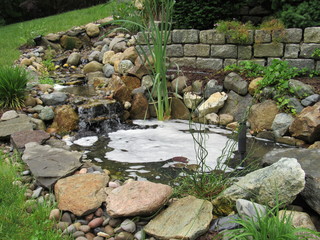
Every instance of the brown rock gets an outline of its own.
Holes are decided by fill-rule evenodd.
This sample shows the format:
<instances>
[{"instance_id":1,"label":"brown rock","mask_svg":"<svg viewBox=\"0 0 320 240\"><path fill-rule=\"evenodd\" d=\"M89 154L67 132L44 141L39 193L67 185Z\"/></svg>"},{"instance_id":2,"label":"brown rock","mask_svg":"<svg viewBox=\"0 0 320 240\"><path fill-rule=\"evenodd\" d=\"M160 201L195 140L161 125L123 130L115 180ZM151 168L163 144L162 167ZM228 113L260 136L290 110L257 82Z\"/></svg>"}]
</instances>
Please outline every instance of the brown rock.
<instances>
[{"instance_id":1,"label":"brown rock","mask_svg":"<svg viewBox=\"0 0 320 240\"><path fill-rule=\"evenodd\" d=\"M86 74L91 72L95 72L99 71L102 72L103 65L100 63L96 61L93 61L89 63L84 66L83 71Z\"/></svg>"},{"instance_id":2,"label":"brown rock","mask_svg":"<svg viewBox=\"0 0 320 240\"><path fill-rule=\"evenodd\" d=\"M29 66L32 65L32 61L33 63L32 59L25 58L23 59L22 59L20 64L25 66Z\"/></svg>"},{"instance_id":3,"label":"brown rock","mask_svg":"<svg viewBox=\"0 0 320 240\"><path fill-rule=\"evenodd\" d=\"M289 128L289 130L292 135L292 136L305 141L309 143L313 143L315 141L320 140L320 101L313 106L310 106L303 109L301 113L298 114L293 122Z\"/></svg>"},{"instance_id":4,"label":"brown rock","mask_svg":"<svg viewBox=\"0 0 320 240\"><path fill-rule=\"evenodd\" d=\"M219 117L219 124L225 126L234 121L234 117L232 115L228 114L220 114Z\"/></svg>"},{"instance_id":5,"label":"brown rock","mask_svg":"<svg viewBox=\"0 0 320 240\"><path fill-rule=\"evenodd\" d=\"M125 75L127 76L122 76L121 79L123 82L127 87L130 91L131 91L136 88L139 88L141 85L140 79L136 77L129 76Z\"/></svg>"},{"instance_id":6,"label":"brown rock","mask_svg":"<svg viewBox=\"0 0 320 240\"><path fill-rule=\"evenodd\" d=\"M60 106L57 106L54 111L55 115L51 128L56 128L58 133L63 133L72 131L78 128L79 117L78 116L74 109L69 105L64 105Z\"/></svg>"},{"instance_id":7,"label":"brown rock","mask_svg":"<svg viewBox=\"0 0 320 240\"><path fill-rule=\"evenodd\" d=\"M185 105L180 99L176 98L172 98L171 107L171 117L172 119L176 119L189 120L190 116L190 113L188 109Z\"/></svg>"},{"instance_id":8,"label":"brown rock","mask_svg":"<svg viewBox=\"0 0 320 240\"><path fill-rule=\"evenodd\" d=\"M83 45L82 41L78 38L77 37L73 37L65 35L63 35L60 40L60 43L63 48L67 50L71 50L75 48L78 49L80 49Z\"/></svg>"},{"instance_id":9,"label":"brown rock","mask_svg":"<svg viewBox=\"0 0 320 240\"><path fill-rule=\"evenodd\" d=\"M149 118L150 116L148 109L148 101L145 96L141 93L139 93L133 96L132 105L130 111L130 115L131 119L142 119Z\"/></svg>"},{"instance_id":10,"label":"brown rock","mask_svg":"<svg viewBox=\"0 0 320 240\"><path fill-rule=\"evenodd\" d=\"M262 80L263 79L262 77L258 77L258 78L252 80L249 85L248 88L248 90L249 94L253 96L255 93L258 87L258 82Z\"/></svg>"},{"instance_id":11,"label":"brown rock","mask_svg":"<svg viewBox=\"0 0 320 240\"><path fill-rule=\"evenodd\" d=\"M114 93L113 98L120 102L131 101L131 91L124 85L122 85L122 86L115 90Z\"/></svg>"},{"instance_id":12,"label":"brown rock","mask_svg":"<svg viewBox=\"0 0 320 240\"><path fill-rule=\"evenodd\" d=\"M36 98L30 97L32 96L27 96L24 102L25 106L29 106L33 107L37 105L37 101Z\"/></svg>"},{"instance_id":13,"label":"brown rock","mask_svg":"<svg viewBox=\"0 0 320 240\"><path fill-rule=\"evenodd\" d=\"M136 47L130 47L126 49L123 53L123 60L130 60L131 62L135 62L135 61L138 56L138 54L135 48Z\"/></svg>"},{"instance_id":14,"label":"brown rock","mask_svg":"<svg viewBox=\"0 0 320 240\"><path fill-rule=\"evenodd\" d=\"M55 194L58 204L58 208L61 210L69 211L73 213L78 216L84 215L95 211L99 207L100 207L106 196L105 193L105 188L109 180L108 176L104 174L78 174L60 180L56 183L55 188Z\"/></svg>"},{"instance_id":15,"label":"brown rock","mask_svg":"<svg viewBox=\"0 0 320 240\"><path fill-rule=\"evenodd\" d=\"M111 58L115 55L115 52L113 51L106 51L103 56L103 64L107 64L111 62Z\"/></svg>"},{"instance_id":16,"label":"brown rock","mask_svg":"<svg viewBox=\"0 0 320 240\"><path fill-rule=\"evenodd\" d=\"M89 37L95 37L99 35L100 33L99 25L92 23L90 23L86 25L86 32Z\"/></svg>"},{"instance_id":17,"label":"brown rock","mask_svg":"<svg viewBox=\"0 0 320 240\"><path fill-rule=\"evenodd\" d=\"M99 218L96 218L90 221L88 225L90 228L95 228L101 225L102 225L102 224L104 220L102 217L97 217Z\"/></svg>"},{"instance_id":18,"label":"brown rock","mask_svg":"<svg viewBox=\"0 0 320 240\"><path fill-rule=\"evenodd\" d=\"M52 210L51 211L49 217L50 221L51 220L59 221L60 217L60 210L58 209L54 209Z\"/></svg>"},{"instance_id":19,"label":"brown rock","mask_svg":"<svg viewBox=\"0 0 320 240\"><path fill-rule=\"evenodd\" d=\"M145 65L141 64L137 64L139 65L136 65L130 69L128 70L128 74L134 75L135 76L139 78L140 79L142 79L143 76L150 74L150 70L148 70L148 69Z\"/></svg>"},{"instance_id":20,"label":"brown rock","mask_svg":"<svg viewBox=\"0 0 320 240\"><path fill-rule=\"evenodd\" d=\"M115 189L109 194L106 200L107 204L107 213L112 217L121 217L143 215L150 215L156 211L164 205L168 200L172 193L172 189L170 186L162 184L158 184L146 181L130 181L122 186Z\"/></svg>"},{"instance_id":21,"label":"brown rock","mask_svg":"<svg viewBox=\"0 0 320 240\"><path fill-rule=\"evenodd\" d=\"M17 149L21 149L25 147L25 143L26 144L30 142L36 142L40 144L42 144L47 140L50 138L50 134L49 134L42 130L26 130L24 131L16 132L11 135L11 139L10 139L13 146Z\"/></svg>"},{"instance_id":22,"label":"brown rock","mask_svg":"<svg viewBox=\"0 0 320 240\"><path fill-rule=\"evenodd\" d=\"M263 130L271 130L271 128L273 121L275 117L279 112L277 105L274 101L270 100L269 100L253 105L249 114L248 119L248 120L251 125L251 129L255 132L259 132Z\"/></svg>"},{"instance_id":23,"label":"brown rock","mask_svg":"<svg viewBox=\"0 0 320 240\"><path fill-rule=\"evenodd\" d=\"M316 141L316 142L308 147L308 149L320 149L320 141Z\"/></svg>"}]
</instances>

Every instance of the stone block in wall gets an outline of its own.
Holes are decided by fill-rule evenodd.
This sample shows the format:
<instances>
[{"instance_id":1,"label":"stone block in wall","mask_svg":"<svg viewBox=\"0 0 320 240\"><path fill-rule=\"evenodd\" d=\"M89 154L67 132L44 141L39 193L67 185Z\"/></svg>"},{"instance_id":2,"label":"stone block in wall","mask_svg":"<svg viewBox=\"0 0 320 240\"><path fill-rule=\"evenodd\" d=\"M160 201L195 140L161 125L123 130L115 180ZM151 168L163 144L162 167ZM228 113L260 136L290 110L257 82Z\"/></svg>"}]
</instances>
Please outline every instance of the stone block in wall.
<instances>
[{"instance_id":1,"label":"stone block in wall","mask_svg":"<svg viewBox=\"0 0 320 240\"><path fill-rule=\"evenodd\" d=\"M237 64L237 59L225 59L223 63L223 67L225 68L225 67L233 64Z\"/></svg>"},{"instance_id":2,"label":"stone block in wall","mask_svg":"<svg viewBox=\"0 0 320 240\"><path fill-rule=\"evenodd\" d=\"M170 63L171 63L170 65L174 67L176 64L181 67L186 66L190 67L194 67L195 69L196 65L196 58L194 57L184 57L182 58L170 58Z\"/></svg>"},{"instance_id":3,"label":"stone block in wall","mask_svg":"<svg viewBox=\"0 0 320 240\"><path fill-rule=\"evenodd\" d=\"M274 43L259 44L255 44L254 47L254 57L281 57L283 56L283 52L284 46L282 43L278 43L272 42Z\"/></svg>"},{"instance_id":4,"label":"stone block in wall","mask_svg":"<svg viewBox=\"0 0 320 240\"><path fill-rule=\"evenodd\" d=\"M216 30L214 29L210 30L206 30L200 31L200 43L209 44L225 44L225 35L224 33L220 33Z\"/></svg>"},{"instance_id":5,"label":"stone block in wall","mask_svg":"<svg viewBox=\"0 0 320 240\"><path fill-rule=\"evenodd\" d=\"M262 30L255 30L255 36L254 34L255 42L256 43L270 43L271 41L271 35L270 31Z\"/></svg>"},{"instance_id":6,"label":"stone block in wall","mask_svg":"<svg viewBox=\"0 0 320 240\"><path fill-rule=\"evenodd\" d=\"M184 56L184 52L182 44L171 44L173 45L168 45L167 48L167 56L170 57L182 57Z\"/></svg>"},{"instance_id":7,"label":"stone block in wall","mask_svg":"<svg viewBox=\"0 0 320 240\"><path fill-rule=\"evenodd\" d=\"M204 58L197 58L196 63L196 67L201 69L205 69L218 70L222 69L223 65L223 61L222 59Z\"/></svg>"},{"instance_id":8,"label":"stone block in wall","mask_svg":"<svg viewBox=\"0 0 320 240\"><path fill-rule=\"evenodd\" d=\"M302 33L303 33L302 29L298 28L290 28L282 30L274 31L273 30L272 37L272 41L276 42L289 43L300 43L302 39Z\"/></svg>"},{"instance_id":9,"label":"stone block in wall","mask_svg":"<svg viewBox=\"0 0 320 240\"><path fill-rule=\"evenodd\" d=\"M195 56L204 57L209 57L210 55L210 45L206 44L185 44L184 47L184 56L189 57Z\"/></svg>"},{"instance_id":10,"label":"stone block in wall","mask_svg":"<svg viewBox=\"0 0 320 240\"><path fill-rule=\"evenodd\" d=\"M150 53L150 48L149 49L148 45L137 45L136 48L137 52L142 55L146 54L149 55ZM152 48L153 47L152 45L150 46Z\"/></svg>"},{"instance_id":11,"label":"stone block in wall","mask_svg":"<svg viewBox=\"0 0 320 240\"><path fill-rule=\"evenodd\" d=\"M319 48L320 50L320 44L307 43L303 43L301 46L300 57L303 58L312 58L312 54L315 50L315 49Z\"/></svg>"},{"instance_id":12,"label":"stone block in wall","mask_svg":"<svg viewBox=\"0 0 320 240\"><path fill-rule=\"evenodd\" d=\"M148 32L142 33L144 32L138 32L136 36L136 40L138 44L145 45L148 43L150 44L154 44L153 43L151 36ZM172 31L169 35L167 42L167 44L171 44L172 40Z\"/></svg>"},{"instance_id":13,"label":"stone block in wall","mask_svg":"<svg viewBox=\"0 0 320 240\"><path fill-rule=\"evenodd\" d=\"M285 50L284 57L287 58L298 58L299 53L300 49L300 45L298 44L286 44L285 46Z\"/></svg>"},{"instance_id":14,"label":"stone block in wall","mask_svg":"<svg viewBox=\"0 0 320 240\"><path fill-rule=\"evenodd\" d=\"M320 27L307 27L309 28L305 28L304 33L304 42L307 43L320 43Z\"/></svg>"},{"instance_id":15,"label":"stone block in wall","mask_svg":"<svg viewBox=\"0 0 320 240\"><path fill-rule=\"evenodd\" d=\"M252 58L252 46L238 46L238 59L241 59L248 60Z\"/></svg>"},{"instance_id":16,"label":"stone block in wall","mask_svg":"<svg viewBox=\"0 0 320 240\"><path fill-rule=\"evenodd\" d=\"M226 36L227 43L233 44L237 44L248 45L253 44L254 40L254 31L252 30L247 31L249 32L249 34L248 41L244 42L245 43L241 43L238 41L233 39L229 36Z\"/></svg>"},{"instance_id":17,"label":"stone block in wall","mask_svg":"<svg viewBox=\"0 0 320 240\"><path fill-rule=\"evenodd\" d=\"M237 50L237 46L235 45L211 45L211 57L226 58L237 58L237 54L238 54Z\"/></svg>"},{"instance_id":18,"label":"stone block in wall","mask_svg":"<svg viewBox=\"0 0 320 240\"><path fill-rule=\"evenodd\" d=\"M315 70L318 71L320 71L320 61L317 61L316 64Z\"/></svg>"},{"instance_id":19,"label":"stone block in wall","mask_svg":"<svg viewBox=\"0 0 320 240\"><path fill-rule=\"evenodd\" d=\"M265 66L266 64L266 60L264 59L250 59L250 61L251 61L262 66ZM249 61L247 60L238 60L238 64L242 63L240 62Z\"/></svg>"},{"instance_id":20,"label":"stone block in wall","mask_svg":"<svg viewBox=\"0 0 320 240\"><path fill-rule=\"evenodd\" d=\"M173 30L172 33L172 42L175 43L199 43L199 30L191 29L187 30Z\"/></svg>"},{"instance_id":21,"label":"stone block in wall","mask_svg":"<svg viewBox=\"0 0 320 240\"><path fill-rule=\"evenodd\" d=\"M307 68L311 70L314 70L315 66L315 60L313 59L286 59L287 62L288 60L289 65L293 67L297 67L298 69Z\"/></svg>"}]
</instances>

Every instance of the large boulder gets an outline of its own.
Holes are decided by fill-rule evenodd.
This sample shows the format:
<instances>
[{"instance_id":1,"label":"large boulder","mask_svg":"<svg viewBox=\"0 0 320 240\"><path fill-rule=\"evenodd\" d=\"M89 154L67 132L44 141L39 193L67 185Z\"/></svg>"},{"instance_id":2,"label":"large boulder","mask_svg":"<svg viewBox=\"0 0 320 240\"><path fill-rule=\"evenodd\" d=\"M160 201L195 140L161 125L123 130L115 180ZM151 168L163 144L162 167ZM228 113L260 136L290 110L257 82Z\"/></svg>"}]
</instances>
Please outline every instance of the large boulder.
<instances>
[{"instance_id":1,"label":"large boulder","mask_svg":"<svg viewBox=\"0 0 320 240\"><path fill-rule=\"evenodd\" d=\"M31 118L30 118L26 115L22 114L18 114L18 117L13 118L8 120L2 121L0 121L0 139L9 139L10 135L14 133L26 130L33 130L34 126L35 125L31 122Z\"/></svg>"},{"instance_id":2,"label":"large boulder","mask_svg":"<svg viewBox=\"0 0 320 240\"><path fill-rule=\"evenodd\" d=\"M22 159L29 167L34 176L40 185L49 188L59 179L63 177L72 173L82 165L80 162L81 156L82 154L78 152L71 152L58 148L54 148L47 145L43 146L35 142L30 142L25 145L25 150Z\"/></svg>"},{"instance_id":3,"label":"large boulder","mask_svg":"<svg viewBox=\"0 0 320 240\"><path fill-rule=\"evenodd\" d=\"M305 187L305 173L298 162L295 158L286 158L284 157L272 165L255 171L248 174L225 190L215 199L212 202L216 213L221 214L229 214L234 208L235 201L238 199L244 199L251 200L260 204L266 205L273 207L279 203L286 205L290 204Z\"/></svg>"},{"instance_id":4,"label":"large boulder","mask_svg":"<svg viewBox=\"0 0 320 240\"><path fill-rule=\"evenodd\" d=\"M251 110L248 117L248 120L251 125L251 129L255 132L259 132L265 130L271 130L272 124L276 115L277 115L279 111L277 105L274 101L270 100L268 100L261 103L255 104L251 107Z\"/></svg>"},{"instance_id":5,"label":"large boulder","mask_svg":"<svg viewBox=\"0 0 320 240\"><path fill-rule=\"evenodd\" d=\"M309 206L315 210L320 215L320 174L318 170L320 169L320 149L299 149L293 148L295 149L280 149L274 150L268 153L263 157L262 162L264 165L268 165L272 164L280 159L284 157L292 158L293 157L297 159L302 168L305 172L306 176L306 184L304 189L301 194Z\"/></svg>"},{"instance_id":6,"label":"large boulder","mask_svg":"<svg viewBox=\"0 0 320 240\"><path fill-rule=\"evenodd\" d=\"M225 77L223 85L227 90L232 90L237 93L241 95L246 95L248 92L248 83L240 77L237 73L231 72Z\"/></svg>"},{"instance_id":7,"label":"large boulder","mask_svg":"<svg viewBox=\"0 0 320 240\"><path fill-rule=\"evenodd\" d=\"M228 97L226 93L222 92L218 92L213 94L210 97L196 109L196 113L197 112L199 117L202 117L210 113L217 113L224 105L224 104Z\"/></svg>"},{"instance_id":8,"label":"large boulder","mask_svg":"<svg viewBox=\"0 0 320 240\"><path fill-rule=\"evenodd\" d=\"M51 128L55 128L59 133L64 133L72 131L78 128L79 117L78 116L74 109L69 105L64 105L56 107L54 112L55 114Z\"/></svg>"},{"instance_id":9,"label":"large boulder","mask_svg":"<svg viewBox=\"0 0 320 240\"><path fill-rule=\"evenodd\" d=\"M65 178L61 179L56 183L54 188L56 197L58 204L58 209L65 211L69 211L78 216L86 215L94 211L101 206L102 202L104 202L106 197L106 188L109 178L107 174L101 174L89 173L87 174L79 174L75 175Z\"/></svg>"},{"instance_id":10,"label":"large boulder","mask_svg":"<svg viewBox=\"0 0 320 240\"><path fill-rule=\"evenodd\" d=\"M302 82L297 80L291 79L288 82L290 88L294 90L294 93L297 98L304 98L314 94L314 89L313 87Z\"/></svg>"},{"instance_id":11,"label":"large boulder","mask_svg":"<svg viewBox=\"0 0 320 240\"><path fill-rule=\"evenodd\" d=\"M107 204L107 213L112 217L123 217L143 215L150 215L158 210L167 202L170 197L172 193L172 189L170 186L162 184L158 184L146 181L130 181L125 184L111 191L106 200Z\"/></svg>"},{"instance_id":12,"label":"large boulder","mask_svg":"<svg viewBox=\"0 0 320 240\"><path fill-rule=\"evenodd\" d=\"M168 208L163 211L153 219L144 227L144 231L149 234L157 238L162 239L188 239L193 240L205 233L208 229L212 218L212 206L210 202L206 200L198 199L192 196L189 196L178 200L172 203Z\"/></svg>"},{"instance_id":13,"label":"large boulder","mask_svg":"<svg viewBox=\"0 0 320 240\"><path fill-rule=\"evenodd\" d=\"M290 127L289 130L292 135L292 136L310 143L312 143L315 141L320 140L320 101L313 106L310 106L303 109L301 113L297 115Z\"/></svg>"},{"instance_id":14,"label":"large boulder","mask_svg":"<svg viewBox=\"0 0 320 240\"><path fill-rule=\"evenodd\" d=\"M63 35L60 39L60 43L63 48L67 50L73 50L74 48L78 49L82 48L83 44L83 43L79 38L66 35Z\"/></svg>"}]
</instances>

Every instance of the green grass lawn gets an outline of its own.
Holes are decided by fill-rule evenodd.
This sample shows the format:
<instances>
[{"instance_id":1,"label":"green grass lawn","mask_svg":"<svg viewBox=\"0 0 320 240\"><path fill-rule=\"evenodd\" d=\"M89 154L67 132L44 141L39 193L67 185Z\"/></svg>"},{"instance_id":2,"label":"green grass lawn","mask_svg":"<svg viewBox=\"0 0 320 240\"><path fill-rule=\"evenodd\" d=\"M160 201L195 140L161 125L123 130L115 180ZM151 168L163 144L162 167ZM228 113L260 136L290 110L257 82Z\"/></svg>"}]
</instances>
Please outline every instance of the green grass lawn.
<instances>
[{"instance_id":1,"label":"green grass lawn","mask_svg":"<svg viewBox=\"0 0 320 240\"><path fill-rule=\"evenodd\" d=\"M94 21L111 15L113 3L104 4L84 9L72 11L57 15L47 17L0 27L0 65L11 65L19 57L20 53L18 49L21 45L25 44L28 40L32 39L38 35L45 35L49 33L53 33L67 30L74 26L83 25Z\"/></svg>"}]
</instances>

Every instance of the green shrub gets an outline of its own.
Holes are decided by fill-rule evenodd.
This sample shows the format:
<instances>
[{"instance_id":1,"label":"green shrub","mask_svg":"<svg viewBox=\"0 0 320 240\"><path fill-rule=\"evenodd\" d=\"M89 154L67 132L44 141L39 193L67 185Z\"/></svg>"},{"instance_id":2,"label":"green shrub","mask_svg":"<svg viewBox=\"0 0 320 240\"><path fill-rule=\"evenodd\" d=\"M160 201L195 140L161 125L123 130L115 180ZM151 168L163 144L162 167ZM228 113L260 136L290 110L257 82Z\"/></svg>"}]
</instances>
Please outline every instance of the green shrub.
<instances>
[{"instance_id":1,"label":"green shrub","mask_svg":"<svg viewBox=\"0 0 320 240\"><path fill-rule=\"evenodd\" d=\"M25 97L26 85L28 81L28 75L25 69L15 66L14 67L10 66L1 66L0 69L0 108L20 108L23 106Z\"/></svg>"},{"instance_id":2,"label":"green shrub","mask_svg":"<svg viewBox=\"0 0 320 240\"><path fill-rule=\"evenodd\" d=\"M250 22L244 23L238 21L232 20L234 21L220 21L216 24L215 24L217 31L221 32L226 34L228 38L238 43L247 43L250 39L250 33L249 31L254 29L254 27Z\"/></svg>"},{"instance_id":3,"label":"green shrub","mask_svg":"<svg viewBox=\"0 0 320 240\"><path fill-rule=\"evenodd\" d=\"M193 28L201 30L206 29L212 29L214 25L219 20L223 20L232 19L233 13L237 11L240 5L241 1L236 0L236 1L210 0L196 1L198 0L176 0L173 19L175 24L174 23L174 28L186 28L188 29Z\"/></svg>"}]
</instances>

